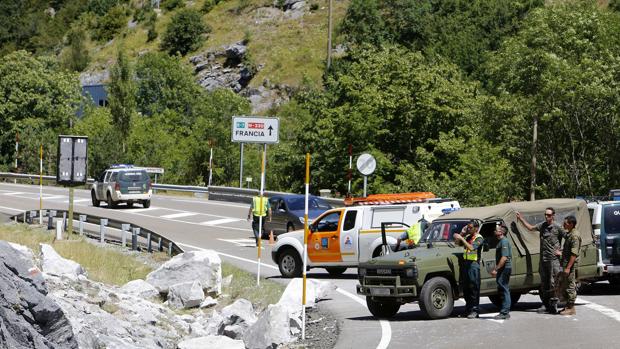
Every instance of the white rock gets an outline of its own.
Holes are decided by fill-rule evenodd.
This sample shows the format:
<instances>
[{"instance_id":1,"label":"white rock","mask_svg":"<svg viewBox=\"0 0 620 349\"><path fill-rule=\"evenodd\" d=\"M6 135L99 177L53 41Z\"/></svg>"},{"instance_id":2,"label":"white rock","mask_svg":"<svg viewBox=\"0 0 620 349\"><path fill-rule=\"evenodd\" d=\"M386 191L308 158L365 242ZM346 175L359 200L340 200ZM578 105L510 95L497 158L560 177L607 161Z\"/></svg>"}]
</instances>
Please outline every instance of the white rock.
<instances>
[{"instance_id":1,"label":"white rock","mask_svg":"<svg viewBox=\"0 0 620 349\"><path fill-rule=\"evenodd\" d=\"M260 314L256 323L245 331L243 339L247 349L261 349L274 348L284 344L293 342L297 339L292 333L299 333L297 328L291 328L291 317L294 316L285 305L275 304L277 305L269 305L267 309Z\"/></svg>"},{"instance_id":2,"label":"white rock","mask_svg":"<svg viewBox=\"0 0 620 349\"><path fill-rule=\"evenodd\" d=\"M77 279L78 275L84 274L85 272L81 265L71 260L66 259L60 256L53 248L53 247L47 244L40 244L41 250L42 268L44 273L60 276L66 276L72 279Z\"/></svg>"},{"instance_id":3,"label":"white rock","mask_svg":"<svg viewBox=\"0 0 620 349\"><path fill-rule=\"evenodd\" d=\"M221 293L221 283L222 279L221 272L221 260L215 251L209 250L203 250L199 251L193 251L179 254L156 270L147 275L146 281L152 285L161 293L168 293L170 286L185 282L199 281L204 288L205 292L217 295Z\"/></svg>"},{"instance_id":4,"label":"white rock","mask_svg":"<svg viewBox=\"0 0 620 349\"><path fill-rule=\"evenodd\" d=\"M223 322L224 326L237 324L241 325L246 328L250 326L256 322L257 318L255 314L254 309L252 303L245 299L238 299L232 304L222 309L221 315L224 320Z\"/></svg>"},{"instance_id":5,"label":"white rock","mask_svg":"<svg viewBox=\"0 0 620 349\"><path fill-rule=\"evenodd\" d=\"M205 327L205 330L208 335L218 335L219 330L224 321L224 319L221 315L221 314L216 311L218 310L214 310Z\"/></svg>"},{"instance_id":6,"label":"white rock","mask_svg":"<svg viewBox=\"0 0 620 349\"><path fill-rule=\"evenodd\" d=\"M153 286L145 281L140 279L130 281L121 287L121 291L125 293L137 296L145 299L157 297L159 296L159 291Z\"/></svg>"},{"instance_id":7,"label":"white rock","mask_svg":"<svg viewBox=\"0 0 620 349\"><path fill-rule=\"evenodd\" d=\"M223 336L207 336L205 337L200 337L187 340L183 341L178 344L178 349L204 349L208 348L227 349L245 349L244 341L238 340L234 340L230 338Z\"/></svg>"},{"instance_id":8,"label":"white rock","mask_svg":"<svg viewBox=\"0 0 620 349\"><path fill-rule=\"evenodd\" d=\"M205 295L201 283L197 280L192 282L186 282L177 284L170 286L168 296L168 302L169 306L175 309L198 307L204 299Z\"/></svg>"},{"instance_id":9,"label":"white rock","mask_svg":"<svg viewBox=\"0 0 620 349\"><path fill-rule=\"evenodd\" d=\"M286 306L294 312L300 314L301 312L301 305L303 281L301 278L295 278L290 281L277 304ZM311 279L307 279L306 296L306 307L314 307L318 300L328 297L331 292L336 289L336 286L330 282Z\"/></svg>"},{"instance_id":10,"label":"white rock","mask_svg":"<svg viewBox=\"0 0 620 349\"><path fill-rule=\"evenodd\" d=\"M26 260L30 261L30 263L33 263L34 259L34 254L32 250L26 246L10 242L8 242L8 244L20 253Z\"/></svg>"},{"instance_id":11,"label":"white rock","mask_svg":"<svg viewBox=\"0 0 620 349\"><path fill-rule=\"evenodd\" d=\"M218 304L218 301L210 296L208 296L202 301L199 307L202 308L207 308L212 307Z\"/></svg>"}]
</instances>

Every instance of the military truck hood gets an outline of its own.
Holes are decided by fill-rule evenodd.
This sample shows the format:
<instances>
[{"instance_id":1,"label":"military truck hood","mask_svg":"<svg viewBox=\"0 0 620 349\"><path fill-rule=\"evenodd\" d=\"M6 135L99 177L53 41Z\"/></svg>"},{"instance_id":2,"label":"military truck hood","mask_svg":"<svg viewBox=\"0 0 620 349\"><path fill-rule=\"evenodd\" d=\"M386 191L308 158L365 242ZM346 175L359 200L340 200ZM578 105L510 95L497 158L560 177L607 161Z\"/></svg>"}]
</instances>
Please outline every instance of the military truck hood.
<instances>
[{"instance_id":1,"label":"military truck hood","mask_svg":"<svg viewBox=\"0 0 620 349\"><path fill-rule=\"evenodd\" d=\"M436 243L433 247L429 248L427 246L423 245L414 249L390 253L390 255L378 257L359 265L362 266L383 265L390 264L396 264L401 260L405 260L405 262L412 261L412 259L417 263L423 262L428 260L437 259L443 259L456 253L463 252L459 247L452 248L447 243Z\"/></svg>"}]
</instances>

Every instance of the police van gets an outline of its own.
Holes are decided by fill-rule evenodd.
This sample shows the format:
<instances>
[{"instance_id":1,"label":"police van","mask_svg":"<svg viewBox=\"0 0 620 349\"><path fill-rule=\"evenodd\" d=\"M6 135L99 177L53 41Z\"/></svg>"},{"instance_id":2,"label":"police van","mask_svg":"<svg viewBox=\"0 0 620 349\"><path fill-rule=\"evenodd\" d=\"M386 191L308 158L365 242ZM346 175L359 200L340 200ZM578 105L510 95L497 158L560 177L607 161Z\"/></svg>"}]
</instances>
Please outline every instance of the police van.
<instances>
[{"instance_id":1,"label":"police van","mask_svg":"<svg viewBox=\"0 0 620 349\"><path fill-rule=\"evenodd\" d=\"M145 209L150 207L152 194L151 181L146 169L130 165L118 164L111 166L100 174L95 180L91 188L91 197L93 207L99 207L101 201L107 202L107 208L115 208L120 203L126 203L128 207L132 207L134 203L140 203Z\"/></svg>"},{"instance_id":2,"label":"police van","mask_svg":"<svg viewBox=\"0 0 620 349\"><path fill-rule=\"evenodd\" d=\"M307 248L309 268L324 268L332 275L339 275L345 272L347 268L357 267L359 262L364 262L382 254L381 222L401 222L411 226L423 218L429 222L442 215L460 208L458 201L448 199L436 198L430 193L408 193L406 194L395 194L371 195L366 198L345 202L348 206L328 210L314 220L309 226L309 231ZM272 250L272 259L278 266L283 277L299 277L302 273L302 267L304 231L298 230L280 235L276 244ZM392 225L386 232L387 244L393 247L396 243L397 239L406 229L406 225Z\"/></svg>"},{"instance_id":3,"label":"police van","mask_svg":"<svg viewBox=\"0 0 620 349\"><path fill-rule=\"evenodd\" d=\"M587 204L590 212L595 238L599 248L599 266L602 270L603 279L608 279L611 284L620 288L620 189L610 191L609 200L603 201L592 201Z\"/></svg>"}]
</instances>

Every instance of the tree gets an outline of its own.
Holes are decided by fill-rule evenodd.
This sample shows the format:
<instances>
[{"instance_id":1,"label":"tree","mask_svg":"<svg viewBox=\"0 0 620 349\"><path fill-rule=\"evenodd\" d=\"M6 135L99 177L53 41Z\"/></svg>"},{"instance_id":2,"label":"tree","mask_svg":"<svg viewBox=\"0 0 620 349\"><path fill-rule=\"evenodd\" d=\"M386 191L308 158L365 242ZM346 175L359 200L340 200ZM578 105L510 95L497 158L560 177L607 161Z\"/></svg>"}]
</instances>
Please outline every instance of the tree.
<instances>
[{"instance_id":1,"label":"tree","mask_svg":"<svg viewBox=\"0 0 620 349\"><path fill-rule=\"evenodd\" d=\"M195 10L185 8L180 10L172 17L171 21L166 30L162 39L161 48L171 55L179 54L184 55L193 50L198 49L204 40L203 34L210 32L210 28L203 23L201 13Z\"/></svg>"},{"instance_id":2,"label":"tree","mask_svg":"<svg viewBox=\"0 0 620 349\"><path fill-rule=\"evenodd\" d=\"M70 70L78 72L82 71L87 67L90 60L89 54L85 44L86 37L85 32L82 27L76 27L68 32L67 37L68 49L63 53L62 62L64 67Z\"/></svg>"},{"instance_id":3,"label":"tree","mask_svg":"<svg viewBox=\"0 0 620 349\"><path fill-rule=\"evenodd\" d=\"M131 120L136 110L136 87L132 70L122 47L118 50L117 62L111 71L109 89L109 104L114 124L122 137L121 139L123 153L126 149L125 147L131 126Z\"/></svg>"}]
</instances>

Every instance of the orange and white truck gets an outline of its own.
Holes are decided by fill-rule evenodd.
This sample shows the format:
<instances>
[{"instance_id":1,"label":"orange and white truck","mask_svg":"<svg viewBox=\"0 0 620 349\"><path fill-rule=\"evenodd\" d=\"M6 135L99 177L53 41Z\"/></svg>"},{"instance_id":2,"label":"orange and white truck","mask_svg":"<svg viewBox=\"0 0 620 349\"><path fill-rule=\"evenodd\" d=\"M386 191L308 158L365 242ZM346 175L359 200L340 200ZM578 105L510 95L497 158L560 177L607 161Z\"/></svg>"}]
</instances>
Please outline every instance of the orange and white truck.
<instances>
[{"instance_id":1,"label":"orange and white truck","mask_svg":"<svg viewBox=\"0 0 620 349\"><path fill-rule=\"evenodd\" d=\"M307 268L324 268L332 275L339 275L345 272L347 268L357 267L358 263L367 261L382 253L381 222L401 222L411 226L423 218L430 222L441 215L461 208L457 200L437 198L432 193L424 192L415 193L370 195L365 198L349 199L345 200L345 207L331 209L325 212L310 223L307 248L308 257ZM297 277L302 275L303 246L304 230L298 230L280 235L271 253L273 261L279 266L280 273L285 277ZM386 239L389 246L394 246L398 237L406 230L405 225L392 225L386 232Z\"/></svg>"}]
</instances>

